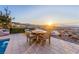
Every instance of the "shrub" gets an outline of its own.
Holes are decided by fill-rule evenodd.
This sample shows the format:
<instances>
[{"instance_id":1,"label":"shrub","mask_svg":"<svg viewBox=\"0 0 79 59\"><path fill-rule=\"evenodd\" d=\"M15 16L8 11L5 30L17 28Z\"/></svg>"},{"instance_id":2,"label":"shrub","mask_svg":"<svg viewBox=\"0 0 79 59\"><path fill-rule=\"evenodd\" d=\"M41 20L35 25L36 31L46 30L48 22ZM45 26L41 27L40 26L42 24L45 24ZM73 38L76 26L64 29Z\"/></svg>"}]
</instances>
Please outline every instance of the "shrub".
<instances>
[{"instance_id":1,"label":"shrub","mask_svg":"<svg viewBox=\"0 0 79 59\"><path fill-rule=\"evenodd\" d=\"M10 30L10 34L20 33L24 33L25 31L24 30L26 29L22 28L11 28Z\"/></svg>"}]
</instances>

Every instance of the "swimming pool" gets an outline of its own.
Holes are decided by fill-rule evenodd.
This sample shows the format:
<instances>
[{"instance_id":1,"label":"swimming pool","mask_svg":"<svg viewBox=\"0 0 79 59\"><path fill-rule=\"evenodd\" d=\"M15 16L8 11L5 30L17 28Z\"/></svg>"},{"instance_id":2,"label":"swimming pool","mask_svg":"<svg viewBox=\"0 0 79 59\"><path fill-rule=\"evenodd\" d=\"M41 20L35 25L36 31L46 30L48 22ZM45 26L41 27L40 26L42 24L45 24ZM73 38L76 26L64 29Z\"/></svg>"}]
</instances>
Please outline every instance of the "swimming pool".
<instances>
[{"instance_id":1,"label":"swimming pool","mask_svg":"<svg viewBox=\"0 0 79 59\"><path fill-rule=\"evenodd\" d=\"M4 54L7 47L8 43L10 39L11 38L6 38L8 39L0 40L0 54Z\"/></svg>"}]
</instances>

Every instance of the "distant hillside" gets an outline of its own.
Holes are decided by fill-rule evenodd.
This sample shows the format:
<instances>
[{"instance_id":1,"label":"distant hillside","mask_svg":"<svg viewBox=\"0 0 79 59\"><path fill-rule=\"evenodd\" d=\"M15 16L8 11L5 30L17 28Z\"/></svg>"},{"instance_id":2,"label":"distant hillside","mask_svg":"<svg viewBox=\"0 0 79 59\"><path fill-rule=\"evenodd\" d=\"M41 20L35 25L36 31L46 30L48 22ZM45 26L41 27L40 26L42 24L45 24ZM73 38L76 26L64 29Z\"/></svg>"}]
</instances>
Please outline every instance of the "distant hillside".
<instances>
[{"instance_id":1,"label":"distant hillside","mask_svg":"<svg viewBox=\"0 0 79 59\"><path fill-rule=\"evenodd\" d=\"M12 26L15 28L39 28L41 26L39 25L29 24L25 24L17 22L12 22Z\"/></svg>"}]
</instances>

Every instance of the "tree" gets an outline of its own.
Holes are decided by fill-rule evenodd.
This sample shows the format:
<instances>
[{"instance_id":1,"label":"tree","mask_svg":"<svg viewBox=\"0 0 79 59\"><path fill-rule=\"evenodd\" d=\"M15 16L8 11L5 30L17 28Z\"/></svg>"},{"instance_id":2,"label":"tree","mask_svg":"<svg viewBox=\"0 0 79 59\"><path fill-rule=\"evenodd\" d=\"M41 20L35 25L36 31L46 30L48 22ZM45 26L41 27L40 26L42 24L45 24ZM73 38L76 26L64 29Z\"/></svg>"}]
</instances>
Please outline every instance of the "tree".
<instances>
[{"instance_id":1,"label":"tree","mask_svg":"<svg viewBox=\"0 0 79 59\"><path fill-rule=\"evenodd\" d=\"M3 28L8 28L9 30L12 26L12 19L15 19L10 16L11 12L12 11L8 10L8 6L7 8L4 8L5 13L4 14L1 10L0 13L0 26L1 24Z\"/></svg>"}]
</instances>

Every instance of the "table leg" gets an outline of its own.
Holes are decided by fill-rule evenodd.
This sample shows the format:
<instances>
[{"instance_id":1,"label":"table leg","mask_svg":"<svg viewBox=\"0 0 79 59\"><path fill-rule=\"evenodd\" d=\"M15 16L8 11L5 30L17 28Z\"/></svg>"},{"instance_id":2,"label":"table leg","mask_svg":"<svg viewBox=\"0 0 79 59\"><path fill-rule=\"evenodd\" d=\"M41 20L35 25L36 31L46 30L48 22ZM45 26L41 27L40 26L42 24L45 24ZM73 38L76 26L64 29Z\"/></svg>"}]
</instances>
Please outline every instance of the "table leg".
<instances>
[{"instance_id":1,"label":"table leg","mask_svg":"<svg viewBox=\"0 0 79 59\"><path fill-rule=\"evenodd\" d=\"M49 45L50 43L50 35L49 37Z\"/></svg>"}]
</instances>

